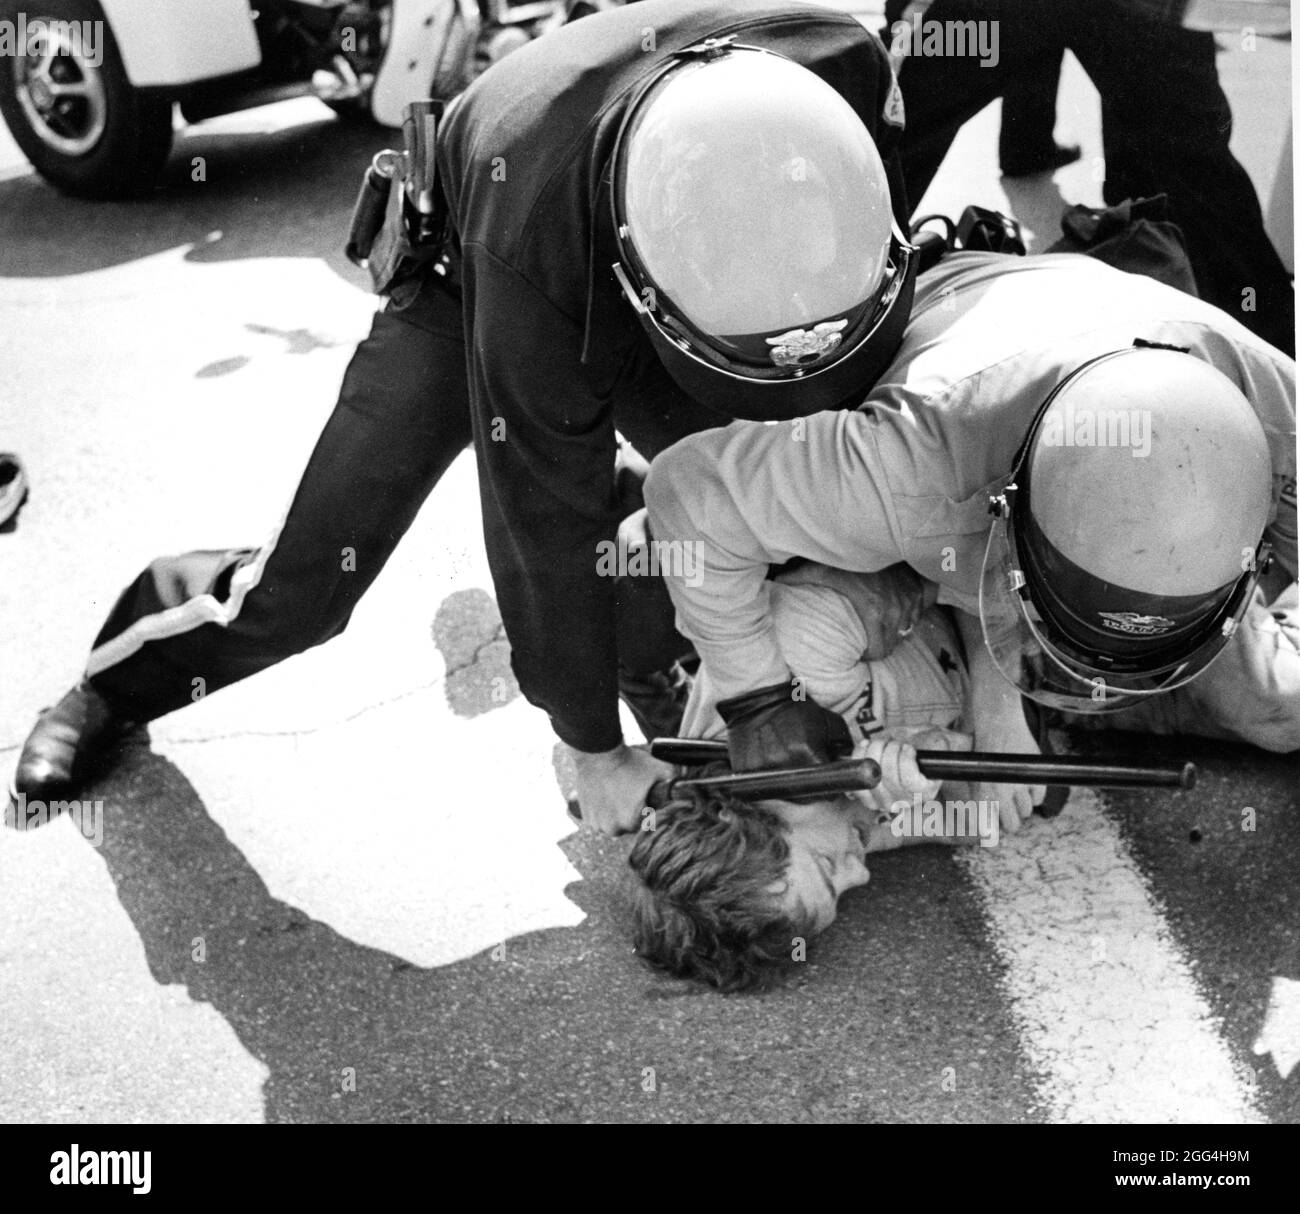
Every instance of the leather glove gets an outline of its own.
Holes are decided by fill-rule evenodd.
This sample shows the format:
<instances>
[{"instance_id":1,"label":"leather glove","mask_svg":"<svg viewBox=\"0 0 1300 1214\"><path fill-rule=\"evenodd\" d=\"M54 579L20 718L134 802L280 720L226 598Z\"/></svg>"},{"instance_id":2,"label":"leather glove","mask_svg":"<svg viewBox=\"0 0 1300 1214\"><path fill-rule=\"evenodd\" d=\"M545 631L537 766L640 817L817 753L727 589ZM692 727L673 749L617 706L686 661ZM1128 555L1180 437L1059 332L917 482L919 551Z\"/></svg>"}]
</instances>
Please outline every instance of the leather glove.
<instances>
[{"instance_id":1,"label":"leather glove","mask_svg":"<svg viewBox=\"0 0 1300 1214\"><path fill-rule=\"evenodd\" d=\"M791 684L780 683L719 702L717 710L727 725L730 762L733 773L822 764L850 754L854 743L843 719L809 699L793 699Z\"/></svg>"}]
</instances>

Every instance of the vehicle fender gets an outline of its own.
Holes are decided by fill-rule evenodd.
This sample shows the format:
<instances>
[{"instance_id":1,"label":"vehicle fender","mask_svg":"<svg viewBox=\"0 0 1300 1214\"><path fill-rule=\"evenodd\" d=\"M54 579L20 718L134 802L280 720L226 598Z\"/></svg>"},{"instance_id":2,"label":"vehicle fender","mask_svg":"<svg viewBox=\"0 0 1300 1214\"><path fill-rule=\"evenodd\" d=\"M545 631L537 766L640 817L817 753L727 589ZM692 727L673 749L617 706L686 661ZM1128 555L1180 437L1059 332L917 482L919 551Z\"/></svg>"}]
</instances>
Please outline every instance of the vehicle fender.
<instances>
[{"instance_id":1,"label":"vehicle fender","mask_svg":"<svg viewBox=\"0 0 1300 1214\"><path fill-rule=\"evenodd\" d=\"M256 67L262 59L248 0L99 0L120 50L128 78L137 87L183 85L218 77Z\"/></svg>"}]
</instances>

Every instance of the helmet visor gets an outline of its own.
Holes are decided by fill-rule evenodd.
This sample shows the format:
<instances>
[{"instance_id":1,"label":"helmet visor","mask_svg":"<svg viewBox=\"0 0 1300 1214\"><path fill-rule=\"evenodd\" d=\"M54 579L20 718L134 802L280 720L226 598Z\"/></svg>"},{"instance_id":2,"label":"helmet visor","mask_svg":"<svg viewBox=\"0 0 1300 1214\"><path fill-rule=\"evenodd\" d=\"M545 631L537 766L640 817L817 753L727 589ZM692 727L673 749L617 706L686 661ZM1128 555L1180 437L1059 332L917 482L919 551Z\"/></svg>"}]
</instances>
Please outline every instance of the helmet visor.
<instances>
[{"instance_id":1,"label":"helmet visor","mask_svg":"<svg viewBox=\"0 0 1300 1214\"><path fill-rule=\"evenodd\" d=\"M1261 573L1268 561L1268 544L1261 544L1251 570L1243 574L1222 608L1199 630L1196 639L1180 645L1176 653L1154 653L1148 663L1120 662L1073 646L1048 624L1030 599L1017 551L1014 523L1010 517L1001 517L991 525L981 575L978 607L986 647L1003 677L1026 697L1042 705L1076 713L1100 714L1130 707L1142 698L1164 693L1184 685L1202 673L1226 647L1253 597Z\"/></svg>"}]
</instances>

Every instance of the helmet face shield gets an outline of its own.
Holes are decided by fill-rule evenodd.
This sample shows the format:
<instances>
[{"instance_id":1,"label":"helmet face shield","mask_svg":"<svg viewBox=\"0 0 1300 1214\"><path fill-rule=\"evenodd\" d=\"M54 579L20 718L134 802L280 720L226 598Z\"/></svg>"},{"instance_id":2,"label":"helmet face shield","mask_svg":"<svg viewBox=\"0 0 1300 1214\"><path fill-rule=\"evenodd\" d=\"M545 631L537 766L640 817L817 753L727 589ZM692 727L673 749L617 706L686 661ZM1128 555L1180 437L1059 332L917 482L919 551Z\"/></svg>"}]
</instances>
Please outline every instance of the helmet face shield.
<instances>
[{"instance_id":1,"label":"helmet face shield","mask_svg":"<svg viewBox=\"0 0 1300 1214\"><path fill-rule=\"evenodd\" d=\"M1043 705L1075 713L1099 714L1131 707L1145 697L1161 694L1184 685L1202 673L1226 647L1253 597L1260 576L1268 561L1269 545L1261 542L1251 570L1243 574L1220 610L1200 629L1194 642L1179 644L1174 652L1154 653L1145 661L1120 661L1101 653L1081 650L1052 628L1030 599L1010 510L1004 509L990 529L980 580L979 609L985 644L1001 675L1024 696Z\"/></svg>"}]
</instances>

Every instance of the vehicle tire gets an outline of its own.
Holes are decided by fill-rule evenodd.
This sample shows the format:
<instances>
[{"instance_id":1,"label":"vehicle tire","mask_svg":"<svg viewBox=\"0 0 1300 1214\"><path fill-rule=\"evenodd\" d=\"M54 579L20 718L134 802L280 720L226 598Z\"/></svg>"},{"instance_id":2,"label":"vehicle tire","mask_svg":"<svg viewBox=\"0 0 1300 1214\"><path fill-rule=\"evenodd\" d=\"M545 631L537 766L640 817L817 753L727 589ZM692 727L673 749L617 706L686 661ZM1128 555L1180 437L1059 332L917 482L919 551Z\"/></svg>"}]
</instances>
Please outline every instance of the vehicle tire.
<instances>
[{"instance_id":1,"label":"vehicle tire","mask_svg":"<svg viewBox=\"0 0 1300 1214\"><path fill-rule=\"evenodd\" d=\"M65 34L52 41L49 34L36 45L16 48L20 53L0 58L0 112L22 151L46 180L70 195L91 198L118 198L138 195L151 187L167 158L172 142L172 101L138 92L128 80L116 42L97 0L0 0L0 19L17 23L22 12L29 29L37 20L103 22L99 46L83 48Z\"/></svg>"}]
</instances>

